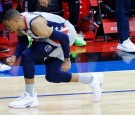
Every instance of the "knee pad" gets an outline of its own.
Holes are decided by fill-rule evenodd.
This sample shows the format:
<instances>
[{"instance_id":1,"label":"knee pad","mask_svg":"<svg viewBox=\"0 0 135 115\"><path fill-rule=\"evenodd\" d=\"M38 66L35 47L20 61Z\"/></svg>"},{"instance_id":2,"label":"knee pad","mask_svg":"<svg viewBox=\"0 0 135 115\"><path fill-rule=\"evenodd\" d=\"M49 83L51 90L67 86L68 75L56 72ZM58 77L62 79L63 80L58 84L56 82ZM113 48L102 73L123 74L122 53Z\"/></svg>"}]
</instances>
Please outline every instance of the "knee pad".
<instances>
[{"instance_id":1,"label":"knee pad","mask_svg":"<svg viewBox=\"0 0 135 115\"><path fill-rule=\"evenodd\" d=\"M65 82L70 82L72 74L67 72L59 71L55 72L57 71L53 72L51 72L51 71L47 73L46 76L46 80L50 82L58 83Z\"/></svg>"},{"instance_id":2,"label":"knee pad","mask_svg":"<svg viewBox=\"0 0 135 115\"><path fill-rule=\"evenodd\" d=\"M57 72L51 72L47 74L46 75L46 80L50 82L56 83L60 83L61 82L59 78L60 77Z\"/></svg>"}]
</instances>

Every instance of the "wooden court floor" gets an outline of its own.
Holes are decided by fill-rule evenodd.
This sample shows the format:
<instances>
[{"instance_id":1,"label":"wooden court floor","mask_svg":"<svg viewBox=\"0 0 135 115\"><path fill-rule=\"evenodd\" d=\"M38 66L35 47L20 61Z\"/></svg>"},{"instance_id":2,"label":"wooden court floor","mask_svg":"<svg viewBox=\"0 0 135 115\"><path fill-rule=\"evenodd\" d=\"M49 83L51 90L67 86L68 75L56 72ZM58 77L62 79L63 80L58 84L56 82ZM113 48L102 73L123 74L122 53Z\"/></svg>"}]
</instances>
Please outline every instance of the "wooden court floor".
<instances>
[{"instance_id":1,"label":"wooden court floor","mask_svg":"<svg viewBox=\"0 0 135 115\"><path fill-rule=\"evenodd\" d=\"M8 105L9 102L14 100L17 96L21 95L24 90L24 82L23 77L5 78L0 78L0 115L135 115L135 71L125 71L121 72L108 72L104 73L105 75L104 88L102 98L100 102L95 104L92 100L93 94L91 94L92 90L86 85L78 83L72 83L68 84L64 83L57 84L45 82L44 76L37 76L35 80L35 86L36 90L38 93L38 98L40 103L39 107L34 108L18 109L9 108Z\"/></svg>"}]
</instances>

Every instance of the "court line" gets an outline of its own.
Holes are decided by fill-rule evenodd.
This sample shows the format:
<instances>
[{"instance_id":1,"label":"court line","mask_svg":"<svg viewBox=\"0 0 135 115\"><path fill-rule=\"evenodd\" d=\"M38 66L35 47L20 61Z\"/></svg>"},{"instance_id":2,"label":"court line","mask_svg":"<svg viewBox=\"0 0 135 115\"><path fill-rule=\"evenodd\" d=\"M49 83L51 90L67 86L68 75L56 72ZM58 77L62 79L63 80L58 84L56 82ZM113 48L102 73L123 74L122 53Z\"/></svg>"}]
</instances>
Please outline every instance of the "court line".
<instances>
[{"instance_id":1,"label":"court line","mask_svg":"<svg viewBox=\"0 0 135 115\"><path fill-rule=\"evenodd\" d=\"M123 70L119 71L110 71L96 72L91 72L77 73L78 74L84 74L97 73L122 73L131 72L135 72L135 70ZM0 79L7 79L12 78L10 79L15 78L20 78L25 76L8 76L6 77L0 77ZM34 75L37 77L45 77L45 73L44 75Z\"/></svg>"},{"instance_id":2,"label":"court line","mask_svg":"<svg viewBox=\"0 0 135 115\"><path fill-rule=\"evenodd\" d=\"M67 96L71 95L69 96L76 95L82 95L89 94L93 94L93 92L84 92L80 93L72 93L58 94L46 94L38 95L38 97L45 97L58 96ZM111 91L103 91L103 94L118 93L124 93L135 92L135 90L113 90ZM9 96L5 97L0 97L0 100L5 99L17 98L20 96Z\"/></svg>"}]
</instances>

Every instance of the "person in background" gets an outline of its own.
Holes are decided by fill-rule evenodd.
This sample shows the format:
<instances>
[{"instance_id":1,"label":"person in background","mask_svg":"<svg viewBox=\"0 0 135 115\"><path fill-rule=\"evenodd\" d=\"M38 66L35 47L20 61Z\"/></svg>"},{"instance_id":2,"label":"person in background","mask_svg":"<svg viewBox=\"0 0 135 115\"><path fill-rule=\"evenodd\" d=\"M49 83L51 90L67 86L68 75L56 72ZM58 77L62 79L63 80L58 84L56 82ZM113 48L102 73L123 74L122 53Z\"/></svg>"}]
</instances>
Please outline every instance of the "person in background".
<instances>
[{"instance_id":1,"label":"person in background","mask_svg":"<svg viewBox=\"0 0 135 115\"><path fill-rule=\"evenodd\" d=\"M0 0L0 52L4 53L5 52L9 52L10 51L9 44L9 34L8 30L4 28L3 22L3 18L4 12L5 12L9 9L12 8L12 4L11 1ZM5 66L0 66L3 67ZM5 3L6 1L6 5Z\"/></svg>"},{"instance_id":2,"label":"person in background","mask_svg":"<svg viewBox=\"0 0 135 115\"><path fill-rule=\"evenodd\" d=\"M129 36L130 32L129 21L129 16L130 10L131 0L116 0L116 13L117 25L119 37L118 46L117 44L117 49L122 51L129 52L135 52L135 46L131 41Z\"/></svg>"}]
</instances>

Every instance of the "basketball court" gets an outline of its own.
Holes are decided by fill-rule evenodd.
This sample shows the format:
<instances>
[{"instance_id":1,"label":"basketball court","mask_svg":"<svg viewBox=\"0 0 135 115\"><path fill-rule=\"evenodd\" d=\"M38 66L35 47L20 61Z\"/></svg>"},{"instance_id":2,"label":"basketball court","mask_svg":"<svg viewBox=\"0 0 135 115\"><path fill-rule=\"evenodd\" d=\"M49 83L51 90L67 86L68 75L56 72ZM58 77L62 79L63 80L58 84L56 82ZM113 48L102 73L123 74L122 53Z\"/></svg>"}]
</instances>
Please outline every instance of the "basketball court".
<instances>
[{"instance_id":1,"label":"basketball court","mask_svg":"<svg viewBox=\"0 0 135 115\"><path fill-rule=\"evenodd\" d=\"M50 83L46 81L43 75L37 76L36 77L35 82L35 86L36 90L38 93L38 98L40 103L39 107L34 108L18 109L9 108L8 103L12 101L16 98L21 95L24 90L24 82L23 77L10 77L0 78L0 85L1 83L0 92L1 90L0 97L0 113L6 115L70 115L68 114L77 115L120 115L118 114L127 115L134 115L135 109L134 110L135 98L134 100L135 94L135 88L134 90L135 85L134 80L135 82L135 71L121 71L117 72L104 72L105 78L103 94L100 102L95 104L92 100L93 95L91 90L88 85L86 85L79 83L73 83L69 84L65 83L56 84L54 83ZM88 74L90 73L86 73L84 74Z\"/></svg>"}]
</instances>

